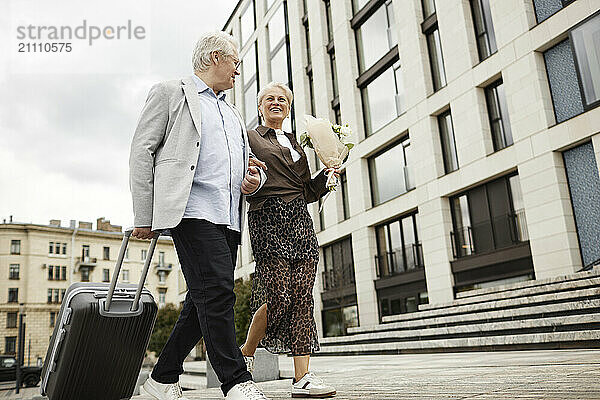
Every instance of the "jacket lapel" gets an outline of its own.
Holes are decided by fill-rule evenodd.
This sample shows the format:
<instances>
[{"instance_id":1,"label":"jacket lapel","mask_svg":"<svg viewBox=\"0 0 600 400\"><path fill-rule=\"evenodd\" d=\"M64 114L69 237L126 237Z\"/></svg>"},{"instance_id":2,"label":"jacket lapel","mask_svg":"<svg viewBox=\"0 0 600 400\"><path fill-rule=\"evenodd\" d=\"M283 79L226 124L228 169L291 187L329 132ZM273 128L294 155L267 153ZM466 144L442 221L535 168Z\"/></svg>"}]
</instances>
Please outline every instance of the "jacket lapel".
<instances>
[{"instance_id":1,"label":"jacket lapel","mask_svg":"<svg viewBox=\"0 0 600 400\"><path fill-rule=\"evenodd\" d=\"M190 112L194 125L199 136L201 135L201 108L196 85L191 77L187 77L182 79L182 86Z\"/></svg>"}]
</instances>

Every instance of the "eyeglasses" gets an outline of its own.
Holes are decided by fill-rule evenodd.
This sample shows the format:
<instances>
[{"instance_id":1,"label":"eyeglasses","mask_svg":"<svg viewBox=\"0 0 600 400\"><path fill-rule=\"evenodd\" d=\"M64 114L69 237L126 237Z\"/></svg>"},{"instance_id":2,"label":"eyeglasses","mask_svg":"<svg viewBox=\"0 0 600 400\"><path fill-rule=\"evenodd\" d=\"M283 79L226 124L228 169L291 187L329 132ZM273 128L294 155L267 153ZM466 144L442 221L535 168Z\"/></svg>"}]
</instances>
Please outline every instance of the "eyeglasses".
<instances>
[{"instance_id":1,"label":"eyeglasses","mask_svg":"<svg viewBox=\"0 0 600 400\"><path fill-rule=\"evenodd\" d=\"M224 57L228 57L229 58L233 61L235 69L238 70L241 64L241 61L233 56L228 54L225 54L221 53Z\"/></svg>"}]
</instances>

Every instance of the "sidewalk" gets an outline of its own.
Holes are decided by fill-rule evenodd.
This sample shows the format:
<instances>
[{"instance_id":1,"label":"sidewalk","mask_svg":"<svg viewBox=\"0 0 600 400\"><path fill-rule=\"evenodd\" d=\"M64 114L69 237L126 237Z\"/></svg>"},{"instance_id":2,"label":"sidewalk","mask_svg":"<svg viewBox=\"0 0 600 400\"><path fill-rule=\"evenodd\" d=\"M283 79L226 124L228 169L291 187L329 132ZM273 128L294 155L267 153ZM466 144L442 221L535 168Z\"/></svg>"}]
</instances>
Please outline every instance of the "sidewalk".
<instances>
[{"instance_id":1,"label":"sidewalk","mask_svg":"<svg viewBox=\"0 0 600 400\"><path fill-rule=\"evenodd\" d=\"M311 369L338 389L336 400L377 399L393 400L414 399L580 399L588 400L600 399L600 350L544 350L540 351L520 351L473 353L415 354L398 355L370 356L314 357L311 361ZM289 390L292 379L277 380L258 384L272 400L291 399ZM185 390L185 394L190 400L223 399L220 389ZM0 392L0 399L39 399L39 388L23 390L23 396L17 397L7 392ZM280 356L280 369L283 376L289 376L292 371L292 358ZM145 396L134 396L134 400L150 400Z\"/></svg>"},{"instance_id":2,"label":"sidewalk","mask_svg":"<svg viewBox=\"0 0 600 400\"><path fill-rule=\"evenodd\" d=\"M600 350L550 350L546 351L523 351L470 353L419 354L371 356L313 357L310 368L338 389L337 400L374 399L398 400L407 399L600 399ZM258 384L272 400L290 399L290 379ZM185 394L190 400L209 399L223 399L219 389L187 390ZM292 369L292 359L285 357L280 357L280 368L283 374L288 375ZM136 396L135 400L150 399L144 396Z\"/></svg>"}]
</instances>

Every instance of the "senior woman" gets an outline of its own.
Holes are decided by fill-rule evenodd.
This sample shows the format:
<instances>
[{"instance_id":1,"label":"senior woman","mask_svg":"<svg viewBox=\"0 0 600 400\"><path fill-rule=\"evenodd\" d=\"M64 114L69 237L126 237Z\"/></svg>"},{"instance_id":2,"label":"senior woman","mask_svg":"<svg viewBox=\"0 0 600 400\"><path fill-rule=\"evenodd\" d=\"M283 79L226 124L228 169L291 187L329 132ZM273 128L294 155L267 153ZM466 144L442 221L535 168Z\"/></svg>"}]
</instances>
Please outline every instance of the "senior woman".
<instances>
[{"instance_id":1,"label":"senior woman","mask_svg":"<svg viewBox=\"0 0 600 400\"><path fill-rule=\"evenodd\" d=\"M259 110L265 123L248 132L248 140L253 153L267 165L267 181L253 196L246 198L249 203L248 222L251 244L256 264L251 303L253 317L246 341L241 349L251 373L253 368L253 357L259 342L272 353L291 353L294 358L295 378L292 383L292 397L329 397L335 395L335 389L325 384L308 369L310 353L320 350L313 313L313 289L319 256L317 239L313 227L313 222L307 210L307 203L315 202L327 192L325 169L312 179L306 155L293 134L282 131L282 122L288 117L293 97L291 90L284 84L271 82L258 93Z\"/></svg>"}]
</instances>

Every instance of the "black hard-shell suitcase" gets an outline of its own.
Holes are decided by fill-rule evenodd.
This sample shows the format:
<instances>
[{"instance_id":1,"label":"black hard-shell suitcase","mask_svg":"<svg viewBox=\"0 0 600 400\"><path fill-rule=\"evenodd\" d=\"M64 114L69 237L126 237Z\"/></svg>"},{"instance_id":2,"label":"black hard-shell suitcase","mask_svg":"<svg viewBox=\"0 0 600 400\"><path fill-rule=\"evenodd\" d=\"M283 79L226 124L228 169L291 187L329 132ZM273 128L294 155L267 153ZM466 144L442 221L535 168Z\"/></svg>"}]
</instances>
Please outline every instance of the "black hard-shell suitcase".
<instances>
[{"instance_id":1,"label":"black hard-shell suitcase","mask_svg":"<svg viewBox=\"0 0 600 400\"><path fill-rule=\"evenodd\" d=\"M112 280L108 283L73 283L66 292L45 359L41 380L41 393L51 400L114 400L129 399L133 394L157 314L157 306L151 293L143 287L158 238L157 234L151 241L141 278L138 285L121 284L116 285L127 245L132 231L128 229L124 235Z\"/></svg>"}]
</instances>

